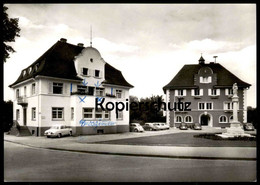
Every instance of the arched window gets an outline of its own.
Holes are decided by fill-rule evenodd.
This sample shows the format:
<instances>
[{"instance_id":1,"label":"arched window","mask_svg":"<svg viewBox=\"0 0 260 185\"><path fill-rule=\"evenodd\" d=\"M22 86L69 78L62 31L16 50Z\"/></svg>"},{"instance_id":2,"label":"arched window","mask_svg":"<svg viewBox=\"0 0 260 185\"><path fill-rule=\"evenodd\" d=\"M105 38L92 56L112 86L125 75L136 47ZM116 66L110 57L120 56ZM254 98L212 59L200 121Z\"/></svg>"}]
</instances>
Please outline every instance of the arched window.
<instances>
[{"instance_id":1,"label":"arched window","mask_svg":"<svg viewBox=\"0 0 260 185\"><path fill-rule=\"evenodd\" d=\"M181 123L182 121L182 117L180 116L176 116L176 123Z\"/></svg>"},{"instance_id":2,"label":"arched window","mask_svg":"<svg viewBox=\"0 0 260 185\"><path fill-rule=\"evenodd\" d=\"M188 114L185 118L185 123L191 123L192 121L192 117L189 115Z\"/></svg>"},{"instance_id":3,"label":"arched window","mask_svg":"<svg viewBox=\"0 0 260 185\"><path fill-rule=\"evenodd\" d=\"M233 120L233 115L231 115L229 119L229 122L232 122Z\"/></svg>"},{"instance_id":4,"label":"arched window","mask_svg":"<svg viewBox=\"0 0 260 185\"><path fill-rule=\"evenodd\" d=\"M227 123L227 117L224 115L223 115L219 117L219 122L222 123Z\"/></svg>"}]
</instances>

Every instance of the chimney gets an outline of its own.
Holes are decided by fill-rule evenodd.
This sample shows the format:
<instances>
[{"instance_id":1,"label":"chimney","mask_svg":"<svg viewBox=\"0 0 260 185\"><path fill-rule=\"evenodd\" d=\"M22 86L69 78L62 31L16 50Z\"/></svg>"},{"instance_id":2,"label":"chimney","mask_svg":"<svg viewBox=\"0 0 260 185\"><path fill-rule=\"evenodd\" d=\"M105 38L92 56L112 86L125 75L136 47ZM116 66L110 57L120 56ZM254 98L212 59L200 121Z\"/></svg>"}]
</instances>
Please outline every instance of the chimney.
<instances>
[{"instance_id":1,"label":"chimney","mask_svg":"<svg viewBox=\"0 0 260 185\"><path fill-rule=\"evenodd\" d=\"M62 39L61 37L60 42L62 42L66 43L67 41L67 39L63 38Z\"/></svg>"},{"instance_id":2,"label":"chimney","mask_svg":"<svg viewBox=\"0 0 260 185\"><path fill-rule=\"evenodd\" d=\"M82 47L84 47L84 44L82 43L78 43L77 46Z\"/></svg>"}]
</instances>

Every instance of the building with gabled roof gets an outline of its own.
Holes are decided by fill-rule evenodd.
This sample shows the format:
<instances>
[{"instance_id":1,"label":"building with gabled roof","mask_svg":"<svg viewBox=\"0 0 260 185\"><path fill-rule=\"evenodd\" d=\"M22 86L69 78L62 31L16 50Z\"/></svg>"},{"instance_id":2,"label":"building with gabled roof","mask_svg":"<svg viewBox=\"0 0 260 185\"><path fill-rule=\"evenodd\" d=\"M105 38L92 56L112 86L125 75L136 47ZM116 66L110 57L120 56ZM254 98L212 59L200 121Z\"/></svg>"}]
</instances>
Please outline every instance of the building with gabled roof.
<instances>
[{"instance_id":1,"label":"building with gabled roof","mask_svg":"<svg viewBox=\"0 0 260 185\"><path fill-rule=\"evenodd\" d=\"M218 127L228 127L233 118L232 117L232 113L233 107L231 98L232 96L232 87L234 83L237 83L238 89L239 103L238 118L241 123L247 123L247 104L246 102L247 90L251 85L241 80L220 64L215 62L206 63L203 57L201 56L198 64L184 65L181 69L169 83L163 87L163 90L166 95L166 101L172 104L175 102L192 102L189 107L190 111L178 111L180 110L173 111L167 110L166 115L166 122L173 127L177 127L183 122L191 125L195 123L199 123L203 126Z\"/></svg>"},{"instance_id":2,"label":"building with gabled roof","mask_svg":"<svg viewBox=\"0 0 260 185\"><path fill-rule=\"evenodd\" d=\"M104 98L104 102L125 102L129 97L129 89L134 87L126 81L121 72L106 62L104 60L97 49L91 46L87 47L80 43L77 45L70 44L63 38L58 41L40 57L28 67L22 70L20 75L16 81L8 86L14 90L13 113L14 121L21 126L26 126L30 131L32 135L39 136L43 135L44 131L51 127L54 124L60 123L72 127L73 133L78 135L83 134L111 133L124 132L129 131L129 111L123 110L116 115L115 110L107 111L99 110L95 110L95 102L97 97L99 101ZM92 123L92 126L82 126L82 122L87 122ZM110 125L104 124L109 122ZM99 125L93 126L98 123Z\"/></svg>"}]
</instances>

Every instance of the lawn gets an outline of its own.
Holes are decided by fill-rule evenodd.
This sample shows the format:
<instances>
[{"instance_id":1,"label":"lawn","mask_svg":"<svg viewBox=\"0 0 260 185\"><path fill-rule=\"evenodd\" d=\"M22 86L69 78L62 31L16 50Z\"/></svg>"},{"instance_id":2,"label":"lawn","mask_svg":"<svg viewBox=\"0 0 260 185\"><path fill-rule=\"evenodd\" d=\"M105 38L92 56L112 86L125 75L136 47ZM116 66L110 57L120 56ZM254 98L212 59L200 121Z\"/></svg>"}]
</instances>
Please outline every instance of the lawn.
<instances>
[{"instance_id":1,"label":"lawn","mask_svg":"<svg viewBox=\"0 0 260 185\"><path fill-rule=\"evenodd\" d=\"M177 133L173 134L169 134L165 135L153 136L134 138L126 139L114 140L98 142L95 143L110 144L132 145L144 145L169 146L181 146L202 147L256 147L256 141L245 141L223 140L216 140L197 137L194 137L194 135L198 135L198 133Z\"/></svg>"}]
</instances>

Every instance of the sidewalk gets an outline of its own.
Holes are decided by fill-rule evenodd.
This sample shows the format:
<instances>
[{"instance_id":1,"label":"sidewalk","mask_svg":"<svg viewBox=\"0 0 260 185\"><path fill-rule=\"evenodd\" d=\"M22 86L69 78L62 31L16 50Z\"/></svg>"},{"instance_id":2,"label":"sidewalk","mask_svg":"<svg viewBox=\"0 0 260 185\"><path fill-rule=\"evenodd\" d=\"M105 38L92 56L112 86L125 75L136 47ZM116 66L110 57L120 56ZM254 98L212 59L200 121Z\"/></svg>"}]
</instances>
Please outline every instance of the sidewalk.
<instances>
[{"instance_id":1,"label":"sidewalk","mask_svg":"<svg viewBox=\"0 0 260 185\"><path fill-rule=\"evenodd\" d=\"M189 147L167 146L150 146L128 145L102 144L96 144L92 142L105 141L117 139L121 139L152 136L158 135L178 133L182 131L172 129L164 131L156 132L134 133L130 132L130 133L113 134L101 135L81 136L75 137L65 137L58 139L55 138L51 139L44 137L36 137L32 136L22 137L18 137L10 135L4 135L4 140L10 142L21 144L32 147L66 151L79 152L92 153L105 154L122 155L141 156L160 157L179 158L202 159L218 159L241 160L256 160L256 148L252 147ZM216 129L211 131L212 132L216 132ZM210 132L208 129L206 133ZM193 132L198 132L196 131L190 131Z\"/></svg>"}]
</instances>

